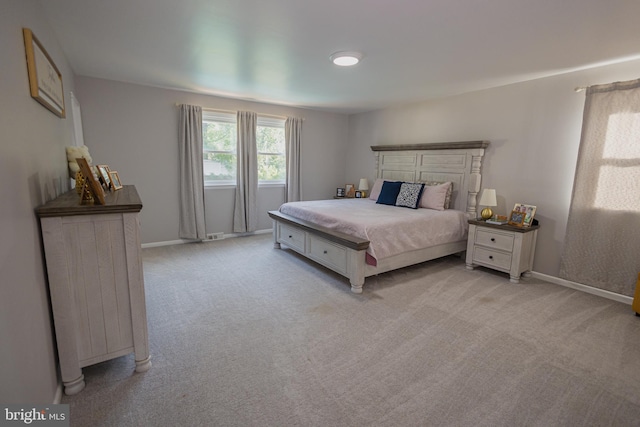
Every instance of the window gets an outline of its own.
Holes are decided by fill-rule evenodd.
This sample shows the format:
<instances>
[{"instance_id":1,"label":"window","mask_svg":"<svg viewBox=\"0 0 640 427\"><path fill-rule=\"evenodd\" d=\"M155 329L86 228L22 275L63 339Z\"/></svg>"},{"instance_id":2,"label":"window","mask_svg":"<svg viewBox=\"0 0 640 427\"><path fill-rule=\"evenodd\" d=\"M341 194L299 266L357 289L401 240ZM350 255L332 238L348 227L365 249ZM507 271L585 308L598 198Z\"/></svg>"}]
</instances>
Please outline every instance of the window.
<instances>
[{"instance_id":1,"label":"window","mask_svg":"<svg viewBox=\"0 0 640 427\"><path fill-rule=\"evenodd\" d=\"M594 208L634 212L640 212L640 202L636 195L640 193L640 145L633 143L633 135L640 135L640 114L632 111L626 111L613 114L609 116L606 130L603 139L603 149L600 157L593 161L601 164L597 179L597 184L594 189Z\"/></svg>"},{"instance_id":2,"label":"window","mask_svg":"<svg viewBox=\"0 0 640 427\"><path fill-rule=\"evenodd\" d=\"M233 114L203 111L203 122L202 129L203 135L204 179L205 185L225 185L235 184L236 180L237 152L237 143L236 116Z\"/></svg>"},{"instance_id":3,"label":"window","mask_svg":"<svg viewBox=\"0 0 640 427\"><path fill-rule=\"evenodd\" d=\"M640 147L637 142L640 129L640 79L632 81L593 86L587 89L583 118L582 133L560 269L560 277L571 281L623 295L633 295L640 264L637 255L640 251L640 241L634 232L640 225Z\"/></svg>"},{"instance_id":4,"label":"window","mask_svg":"<svg viewBox=\"0 0 640 427\"><path fill-rule=\"evenodd\" d=\"M256 138L258 157L258 178L260 183L284 183L286 178L285 136L284 129L284 120L270 119L258 117L257 123Z\"/></svg>"},{"instance_id":5,"label":"window","mask_svg":"<svg viewBox=\"0 0 640 427\"><path fill-rule=\"evenodd\" d=\"M204 179L205 185L235 185L236 181L237 159L237 126L235 114L207 111L203 111L203 155ZM258 117L256 133L256 146L258 154L258 178L260 184L284 184L286 177L286 165L284 120L262 117Z\"/></svg>"}]
</instances>

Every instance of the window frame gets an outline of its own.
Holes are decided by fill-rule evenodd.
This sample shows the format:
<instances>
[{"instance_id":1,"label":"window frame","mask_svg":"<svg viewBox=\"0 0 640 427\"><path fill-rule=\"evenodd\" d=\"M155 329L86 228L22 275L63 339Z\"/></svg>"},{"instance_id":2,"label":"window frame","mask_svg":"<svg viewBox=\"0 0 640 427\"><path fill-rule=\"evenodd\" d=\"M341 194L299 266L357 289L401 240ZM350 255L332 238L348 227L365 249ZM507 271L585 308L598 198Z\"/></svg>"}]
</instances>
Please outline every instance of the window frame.
<instances>
[{"instance_id":1,"label":"window frame","mask_svg":"<svg viewBox=\"0 0 640 427\"><path fill-rule=\"evenodd\" d=\"M256 151L258 158L261 156L282 156L285 160L285 178L280 180L259 180L257 184L261 187L283 187L286 183L286 141L282 141L284 145L282 153L259 152L256 146ZM284 119L262 116L258 115L256 127L271 127L284 129L286 119Z\"/></svg>"},{"instance_id":2,"label":"window frame","mask_svg":"<svg viewBox=\"0 0 640 427\"><path fill-rule=\"evenodd\" d=\"M237 115L233 113L222 112L211 110L203 110L202 115L202 122L208 122L231 123L235 125L237 133ZM258 115L257 118L256 128L261 127L272 127L284 129L286 119ZM237 179L222 180L208 181L203 177L205 188L235 188L237 185ZM281 180L258 180L258 187L284 187L286 183L286 169L285 172L285 178ZM256 151L258 158L261 156L282 156L285 160L285 169L286 167L286 141L282 141L285 145L283 152L274 153L258 151L258 147L256 145ZM237 163L237 140L235 150L228 151L205 149L203 140L203 155L207 153L234 154Z\"/></svg>"},{"instance_id":3,"label":"window frame","mask_svg":"<svg viewBox=\"0 0 640 427\"><path fill-rule=\"evenodd\" d=\"M202 116L203 125L205 121L224 123L230 123L234 124L237 132L237 114L220 112L203 109ZM213 187L218 188L232 188L236 186L237 182L236 178L225 180L208 181L203 176L204 186L205 188L209 188ZM233 154L236 158L236 165L237 163L237 140L235 150L228 151L205 149L203 140L203 154L208 153ZM203 160L203 167L204 165L204 158Z\"/></svg>"}]
</instances>

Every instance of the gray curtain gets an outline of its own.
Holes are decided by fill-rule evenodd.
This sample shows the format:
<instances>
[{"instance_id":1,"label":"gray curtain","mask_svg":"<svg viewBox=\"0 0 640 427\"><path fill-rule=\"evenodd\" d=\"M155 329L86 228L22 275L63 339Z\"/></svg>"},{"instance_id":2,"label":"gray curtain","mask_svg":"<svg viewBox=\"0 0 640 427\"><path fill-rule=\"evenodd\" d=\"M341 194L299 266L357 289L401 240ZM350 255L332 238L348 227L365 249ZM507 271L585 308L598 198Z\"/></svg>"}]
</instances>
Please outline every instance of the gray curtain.
<instances>
[{"instance_id":1,"label":"gray curtain","mask_svg":"<svg viewBox=\"0 0 640 427\"><path fill-rule=\"evenodd\" d=\"M235 201L234 216L234 232L250 232L256 230L258 220L257 207L258 172L256 139L257 117L257 113L238 111L237 116L237 177Z\"/></svg>"},{"instance_id":2,"label":"gray curtain","mask_svg":"<svg viewBox=\"0 0 640 427\"><path fill-rule=\"evenodd\" d=\"M287 118L285 125L286 161L286 173L285 196L285 202L297 201L301 200L300 169L300 153L302 129L302 119L298 118Z\"/></svg>"},{"instance_id":3,"label":"gray curtain","mask_svg":"<svg viewBox=\"0 0 640 427\"><path fill-rule=\"evenodd\" d=\"M569 216L561 263L560 276L569 280L624 295L633 295L640 266L640 177L640 80L604 85L592 86L587 89L583 118L583 125Z\"/></svg>"},{"instance_id":4,"label":"gray curtain","mask_svg":"<svg viewBox=\"0 0 640 427\"><path fill-rule=\"evenodd\" d=\"M180 165L179 224L179 237L183 239L201 240L206 238L205 223L204 192L203 165L202 116L202 107L182 104L179 108L179 161Z\"/></svg>"}]
</instances>

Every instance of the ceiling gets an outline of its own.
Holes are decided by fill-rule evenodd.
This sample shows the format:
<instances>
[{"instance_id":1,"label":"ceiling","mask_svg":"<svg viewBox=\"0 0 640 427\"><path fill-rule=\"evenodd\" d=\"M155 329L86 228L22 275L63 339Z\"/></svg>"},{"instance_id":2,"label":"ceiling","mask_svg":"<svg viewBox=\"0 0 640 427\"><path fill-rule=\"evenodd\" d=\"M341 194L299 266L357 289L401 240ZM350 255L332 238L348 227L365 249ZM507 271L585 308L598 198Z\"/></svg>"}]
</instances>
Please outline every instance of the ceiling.
<instances>
[{"instance_id":1,"label":"ceiling","mask_svg":"<svg viewBox=\"0 0 640 427\"><path fill-rule=\"evenodd\" d=\"M347 113L367 111L403 103L462 93L640 57L640 32L637 21L640 11L639 0L247 0L43 0L41 5L74 71L78 75L264 102ZM358 65L349 68L334 66L329 59L330 54L341 50L360 51L365 56Z\"/></svg>"}]
</instances>

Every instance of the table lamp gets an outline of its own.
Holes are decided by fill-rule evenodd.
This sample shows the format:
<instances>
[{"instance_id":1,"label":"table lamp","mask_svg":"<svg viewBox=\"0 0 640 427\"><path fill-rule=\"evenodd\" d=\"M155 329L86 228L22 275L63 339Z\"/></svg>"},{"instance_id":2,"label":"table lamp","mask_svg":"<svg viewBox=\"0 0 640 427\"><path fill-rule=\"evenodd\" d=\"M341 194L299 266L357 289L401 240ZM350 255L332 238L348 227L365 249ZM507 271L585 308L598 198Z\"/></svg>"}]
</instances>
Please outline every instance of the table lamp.
<instances>
[{"instance_id":1,"label":"table lamp","mask_svg":"<svg viewBox=\"0 0 640 427\"><path fill-rule=\"evenodd\" d=\"M483 220L487 220L493 216L493 212L491 208L497 206L496 191L495 189L483 189L483 191L479 203L479 205L486 207L481 211L481 216Z\"/></svg>"},{"instance_id":2,"label":"table lamp","mask_svg":"<svg viewBox=\"0 0 640 427\"><path fill-rule=\"evenodd\" d=\"M366 197L366 192L369 188L368 186L368 182L366 178L361 178L359 182L358 190L362 192L362 197Z\"/></svg>"}]
</instances>

